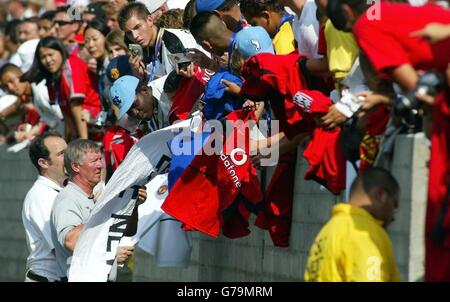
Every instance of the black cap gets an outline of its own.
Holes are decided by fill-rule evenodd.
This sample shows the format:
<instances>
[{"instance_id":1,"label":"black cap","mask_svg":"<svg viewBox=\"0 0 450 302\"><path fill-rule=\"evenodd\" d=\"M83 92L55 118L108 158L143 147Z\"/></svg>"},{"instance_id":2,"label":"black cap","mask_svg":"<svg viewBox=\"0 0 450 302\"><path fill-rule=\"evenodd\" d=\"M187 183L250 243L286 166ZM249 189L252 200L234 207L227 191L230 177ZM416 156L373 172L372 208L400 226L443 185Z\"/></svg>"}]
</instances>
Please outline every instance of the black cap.
<instances>
[{"instance_id":1,"label":"black cap","mask_svg":"<svg viewBox=\"0 0 450 302\"><path fill-rule=\"evenodd\" d=\"M106 13L103 9L103 3L99 2L93 2L95 3L90 3L86 8L84 12L84 14L92 14L96 16L96 18L101 18L99 19L106 20L107 18Z\"/></svg>"}]
</instances>

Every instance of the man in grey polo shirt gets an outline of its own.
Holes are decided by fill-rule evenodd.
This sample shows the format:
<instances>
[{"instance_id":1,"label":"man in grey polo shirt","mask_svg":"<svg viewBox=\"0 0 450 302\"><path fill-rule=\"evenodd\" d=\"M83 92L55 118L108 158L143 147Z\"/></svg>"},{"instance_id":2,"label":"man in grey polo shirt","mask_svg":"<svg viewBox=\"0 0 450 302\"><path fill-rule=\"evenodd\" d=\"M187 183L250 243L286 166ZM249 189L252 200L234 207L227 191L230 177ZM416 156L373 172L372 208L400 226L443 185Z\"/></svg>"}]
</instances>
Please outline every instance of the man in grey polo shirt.
<instances>
[{"instance_id":1,"label":"man in grey polo shirt","mask_svg":"<svg viewBox=\"0 0 450 302\"><path fill-rule=\"evenodd\" d=\"M94 187L100 182L103 168L102 155L100 148L92 141L84 139L79 139L70 142L65 152L64 163L66 169L69 176L69 181L67 185L57 196L52 209L51 220L52 240L55 246L56 258L59 268L63 276L67 276L71 259L75 246L82 231L84 224L88 219L95 202L93 192ZM133 253L134 247L123 247L117 253L118 263L124 262Z\"/></svg>"}]
</instances>

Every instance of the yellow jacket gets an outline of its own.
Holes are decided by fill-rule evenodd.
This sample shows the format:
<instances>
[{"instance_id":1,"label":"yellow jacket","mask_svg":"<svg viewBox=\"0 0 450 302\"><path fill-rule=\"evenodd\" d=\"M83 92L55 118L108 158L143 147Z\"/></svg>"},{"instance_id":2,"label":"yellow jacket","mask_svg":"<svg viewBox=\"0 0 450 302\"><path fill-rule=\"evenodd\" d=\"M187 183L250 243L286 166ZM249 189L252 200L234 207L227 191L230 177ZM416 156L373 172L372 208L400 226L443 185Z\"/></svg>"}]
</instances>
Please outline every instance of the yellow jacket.
<instances>
[{"instance_id":1,"label":"yellow jacket","mask_svg":"<svg viewBox=\"0 0 450 302\"><path fill-rule=\"evenodd\" d=\"M327 48L327 54L329 69L333 76L338 81L346 77L353 65L359 53L359 47L354 38L353 34L337 30L333 25L330 20L327 20L324 31Z\"/></svg>"},{"instance_id":2,"label":"yellow jacket","mask_svg":"<svg viewBox=\"0 0 450 302\"><path fill-rule=\"evenodd\" d=\"M274 37L272 42L273 42L275 53L278 55L282 55L289 54L296 50L294 33L291 25L289 22L285 22L280 28L278 32Z\"/></svg>"},{"instance_id":3,"label":"yellow jacket","mask_svg":"<svg viewBox=\"0 0 450 302\"><path fill-rule=\"evenodd\" d=\"M311 247L304 276L305 281L323 281L327 282L354 281L396 281L400 280L393 253L391 242L381 223L363 209L346 204L338 204L333 209L332 217L319 233Z\"/></svg>"}]
</instances>

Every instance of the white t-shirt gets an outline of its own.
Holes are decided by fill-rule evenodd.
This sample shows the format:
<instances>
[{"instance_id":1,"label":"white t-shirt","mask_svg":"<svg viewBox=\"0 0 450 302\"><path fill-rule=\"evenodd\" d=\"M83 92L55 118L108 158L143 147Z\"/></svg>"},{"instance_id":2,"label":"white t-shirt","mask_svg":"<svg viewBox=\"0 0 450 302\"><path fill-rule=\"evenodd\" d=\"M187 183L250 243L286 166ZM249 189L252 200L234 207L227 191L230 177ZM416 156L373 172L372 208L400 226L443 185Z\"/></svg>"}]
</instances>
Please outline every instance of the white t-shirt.
<instances>
[{"instance_id":1,"label":"white t-shirt","mask_svg":"<svg viewBox=\"0 0 450 302\"><path fill-rule=\"evenodd\" d=\"M168 114L170 109L172 105L172 101L168 98L167 94L163 90L164 85L166 78L167 80L167 75L148 83L148 84L152 89L152 93L153 97L157 99L158 105L158 113L157 117L158 123L158 129L159 129L169 126L168 118Z\"/></svg>"},{"instance_id":2,"label":"white t-shirt","mask_svg":"<svg viewBox=\"0 0 450 302\"><path fill-rule=\"evenodd\" d=\"M159 108L157 120L151 121L149 124L149 128L153 131L168 126L168 113L171 106L172 102L163 91L164 83L169 73L176 69L173 63L169 58L169 54L179 52L183 49L179 47L174 47L174 45L182 45L185 49L192 48L196 48L203 52L208 56L210 56L196 41L189 31L182 29L159 29L156 45L160 46L157 52L158 56L155 69L152 62L146 66L150 75L154 72L155 76L152 82L151 80L148 85L152 88L153 96L157 99Z\"/></svg>"},{"instance_id":3,"label":"white t-shirt","mask_svg":"<svg viewBox=\"0 0 450 302\"><path fill-rule=\"evenodd\" d=\"M301 15L294 18L292 26L293 28L295 38L298 44L298 50L300 54L304 55L308 58L321 58L322 56L317 53L318 47L319 28L319 24L316 18L316 13L317 7L314 0L307 0L302 10Z\"/></svg>"},{"instance_id":4,"label":"white t-shirt","mask_svg":"<svg viewBox=\"0 0 450 302\"><path fill-rule=\"evenodd\" d=\"M157 40L156 45L160 46L158 50L157 49L158 58L156 62L155 75L155 79L162 77L169 74L175 67L169 58L169 53L181 52L179 50L175 51L171 51L174 45L181 43L185 49L190 48L194 48L198 49L207 54L207 52L196 42L194 38L189 31L182 29L160 29ZM151 63L147 65L147 70L151 75L153 72L153 64ZM160 56L162 60L158 60Z\"/></svg>"},{"instance_id":5,"label":"white t-shirt","mask_svg":"<svg viewBox=\"0 0 450 302\"><path fill-rule=\"evenodd\" d=\"M58 268L54 251L54 247L51 236L50 220L52 207L55 199L57 195L62 188L55 182L43 176L39 176L27 194L25 198L22 210L22 219L25 230L28 249L30 253L27 259L27 269L32 270L34 273L47 278L51 281L59 280Z\"/></svg>"},{"instance_id":6,"label":"white t-shirt","mask_svg":"<svg viewBox=\"0 0 450 302\"><path fill-rule=\"evenodd\" d=\"M37 84L32 83L33 102L39 114L44 122L51 128L55 130L61 134L63 134L64 127L63 116L59 104L50 105L49 98L48 89L44 80Z\"/></svg>"},{"instance_id":7,"label":"white t-shirt","mask_svg":"<svg viewBox=\"0 0 450 302\"><path fill-rule=\"evenodd\" d=\"M167 2L169 9L177 9L175 8L185 9L186 6L189 1L190 0L168 0Z\"/></svg>"}]
</instances>

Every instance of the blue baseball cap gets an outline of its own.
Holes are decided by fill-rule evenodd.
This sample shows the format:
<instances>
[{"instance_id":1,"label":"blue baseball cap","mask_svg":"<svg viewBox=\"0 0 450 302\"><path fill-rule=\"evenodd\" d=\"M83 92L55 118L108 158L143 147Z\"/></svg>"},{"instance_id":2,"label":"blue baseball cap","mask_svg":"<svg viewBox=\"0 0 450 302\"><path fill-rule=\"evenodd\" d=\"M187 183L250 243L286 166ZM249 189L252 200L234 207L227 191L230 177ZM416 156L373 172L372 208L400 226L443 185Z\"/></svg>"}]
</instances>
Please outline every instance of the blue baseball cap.
<instances>
[{"instance_id":1,"label":"blue baseball cap","mask_svg":"<svg viewBox=\"0 0 450 302\"><path fill-rule=\"evenodd\" d=\"M126 75L133 75L132 72L131 67L129 63L129 59L127 55L122 55L117 57L116 57L111 60L106 69L106 74L109 80L113 83L119 78Z\"/></svg>"},{"instance_id":2,"label":"blue baseball cap","mask_svg":"<svg viewBox=\"0 0 450 302\"><path fill-rule=\"evenodd\" d=\"M259 26L253 27L248 27L241 30L236 34L234 48L238 50L245 60L254 55L261 53L270 53L274 54L274 50L272 40L267 32L263 27Z\"/></svg>"},{"instance_id":3,"label":"blue baseball cap","mask_svg":"<svg viewBox=\"0 0 450 302\"><path fill-rule=\"evenodd\" d=\"M121 77L115 81L110 90L109 94L111 102L119 108L119 119L123 117L127 111L131 108L135 100L136 96L136 89L139 83L139 79L133 76L126 75L126 76Z\"/></svg>"},{"instance_id":4,"label":"blue baseball cap","mask_svg":"<svg viewBox=\"0 0 450 302\"><path fill-rule=\"evenodd\" d=\"M226 0L196 0L195 7L196 7L196 11L197 13L204 12L211 12L221 6L225 1Z\"/></svg>"}]
</instances>

